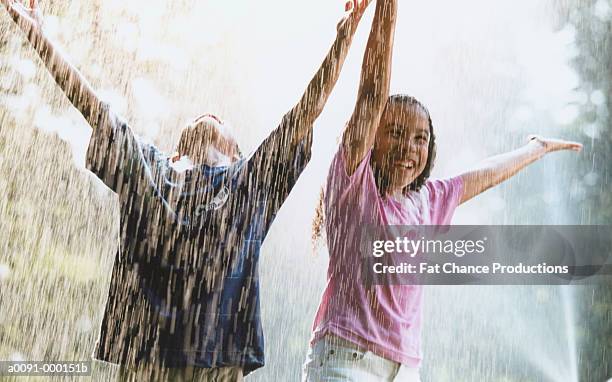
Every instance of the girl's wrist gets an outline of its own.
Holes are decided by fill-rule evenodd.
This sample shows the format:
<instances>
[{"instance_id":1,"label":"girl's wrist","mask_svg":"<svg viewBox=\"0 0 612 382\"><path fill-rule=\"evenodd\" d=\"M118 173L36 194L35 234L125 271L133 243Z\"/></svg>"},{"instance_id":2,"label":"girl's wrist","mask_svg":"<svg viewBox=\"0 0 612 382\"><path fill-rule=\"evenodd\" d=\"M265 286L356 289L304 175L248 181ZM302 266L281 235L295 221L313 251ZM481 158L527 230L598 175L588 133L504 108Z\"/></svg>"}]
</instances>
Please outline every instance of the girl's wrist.
<instances>
[{"instance_id":1,"label":"girl's wrist","mask_svg":"<svg viewBox=\"0 0 612 382\"><path fill-rule=\"evenodd\" d=\"M546 154L548 152L548 148L546 144L539 137L535 136L534 136L529 139L529 141L526 145L531 148L538 153L542 155Z\"/></svg>"}]
</instances>

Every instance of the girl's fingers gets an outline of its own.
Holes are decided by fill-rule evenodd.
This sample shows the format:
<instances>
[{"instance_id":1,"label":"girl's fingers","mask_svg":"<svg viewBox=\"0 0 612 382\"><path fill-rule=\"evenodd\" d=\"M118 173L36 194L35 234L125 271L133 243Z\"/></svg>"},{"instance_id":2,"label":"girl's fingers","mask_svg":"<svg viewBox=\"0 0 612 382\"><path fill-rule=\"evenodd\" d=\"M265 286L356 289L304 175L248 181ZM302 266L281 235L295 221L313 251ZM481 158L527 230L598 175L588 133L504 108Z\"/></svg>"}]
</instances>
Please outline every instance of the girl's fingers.
<instances>
[{"instance_id":1,"label":"girl's fingers","mask_svg":"<svg viewBox=\"0 0 612 382\"><path fill-rule=\"evenodd\" d=\"M566 149L578 149L582 148L582 144L581 144L577 142L561 140L557 140L555 143L561 148Z\"/></svg>"},{"instance_id":2,"label":"girl's fingers","mask_svg":"<svg viewBox=\"0 0 612 382\"><path fill-rule=\"evenodd\" d=\"M348 12L352 10L353 5L353 1L351 0L352 1L347 1L345 4L345 11Z\"/></svg>"},{"instance_id":3,"label":"girl's fingers","mask_svg":"<svg viewBox=\"0 0 612 382\"><path fill-rule=\"evenodd\" d=\"M554 150L570 150L578 152L582 151L583 145L577 142L567 141L561 140L557 140L552 142L551 142L554 148Z\"/></svg>"},{"instance_id":4,"label":"girl's fingers","mask_svg":"<svg viewBox=\"0 0 612 382\"><path fill-rule=\"evenodd\" d=\"M30 0L30 9L34 10L36 6L36 0Z\"/></svg>"}]
</instances>

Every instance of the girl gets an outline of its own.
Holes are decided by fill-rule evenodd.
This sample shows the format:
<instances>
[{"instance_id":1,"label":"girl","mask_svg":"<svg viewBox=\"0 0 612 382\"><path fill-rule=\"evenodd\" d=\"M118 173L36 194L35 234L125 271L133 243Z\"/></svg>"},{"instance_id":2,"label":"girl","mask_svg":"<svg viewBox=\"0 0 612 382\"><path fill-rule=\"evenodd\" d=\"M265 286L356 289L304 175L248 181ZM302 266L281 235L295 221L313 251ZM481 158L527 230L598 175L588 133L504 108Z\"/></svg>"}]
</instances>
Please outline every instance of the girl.
<instances>
[{"instance_id":1,"label":"girl","mask_svg":"<svg viewBox=\"0 0 612 382\"><path fill-rule=\"evenodd\" d=\"M389 95L392 50L397 10L397 0L378 0L373 24L365 54L356 106L343 134L342 142L331 164L324 199L327 239L330 256L327 285L315 317L310 351L304 369L304 381L420 381L419 369L422 357L420 347L422 303L422 287L407 285L364 286L359 261L362 257L359 248L361 228L366 225L448 225L458 205L511 177L524 167L553 151L564 150L579 151L582 146L577 143L531 136L527 144L513 151L487 159L473 170L445 180L429 180L436 153L434 129L427 107L408 95Z\"/></svg>"}]
</instances>

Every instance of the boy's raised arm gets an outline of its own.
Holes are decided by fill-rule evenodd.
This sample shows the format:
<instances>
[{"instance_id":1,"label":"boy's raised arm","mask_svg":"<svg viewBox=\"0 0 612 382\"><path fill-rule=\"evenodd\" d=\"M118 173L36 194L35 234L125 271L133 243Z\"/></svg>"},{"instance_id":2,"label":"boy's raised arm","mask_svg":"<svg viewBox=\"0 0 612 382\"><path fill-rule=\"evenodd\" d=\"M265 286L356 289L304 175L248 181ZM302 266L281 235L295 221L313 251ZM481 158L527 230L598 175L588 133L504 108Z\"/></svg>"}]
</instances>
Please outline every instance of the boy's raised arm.
<instances>
[{"instance_id":1,"label":"boy's raised arm","mask_svg":"<svg viewBox=\"0 0 612 382\"><path fill-rule=\"evenodd\" d=\"M337 29L337 36L332 46L318 70L308 85L301 99L283 118L281 125L291 129L292 138L291 143L295 145L308 135L315 121L321 113L339 77L342 67L347 55L359 22L371 0L350 0L346 6L347 14L339 23Z\"/></svg>"},{"instance_id":2,"label":"boy's raised arm","mask_svg":"<svg viewBox=\"0 0 612 382\"><path fill-rule=\"evenodd\" d=\"M252 182L251 189L253 194L261 193L268 201L267 206L270 212L269 216L273 216L285 200L310 158L312 142L313 124L322 111L338 78L359 22L370 0L352 0L347 8L348 13L338 25L337 36L319 69L311 80L299 102L283 117L280 124L264 141L255 151L248 161L246 172Z\"/></svg>"},{"instance_id":3,"label":"boy's raised arm","mask_svg":"<svg viewBox=\"0 0 612 382\"><path fill-rule=\"evenodd\" d=\"M42 19L38 10L36 0L30 0L30 9L26 8L15 0L0 0L14 21L24 33L57 83L75 107L80 111L91 127L95 129L98 122L100 112L102 107L102 103L93 90L91 86L78 70L65 59L51 40L46 36L42 27Z\"/></svg>"}]
</instances>

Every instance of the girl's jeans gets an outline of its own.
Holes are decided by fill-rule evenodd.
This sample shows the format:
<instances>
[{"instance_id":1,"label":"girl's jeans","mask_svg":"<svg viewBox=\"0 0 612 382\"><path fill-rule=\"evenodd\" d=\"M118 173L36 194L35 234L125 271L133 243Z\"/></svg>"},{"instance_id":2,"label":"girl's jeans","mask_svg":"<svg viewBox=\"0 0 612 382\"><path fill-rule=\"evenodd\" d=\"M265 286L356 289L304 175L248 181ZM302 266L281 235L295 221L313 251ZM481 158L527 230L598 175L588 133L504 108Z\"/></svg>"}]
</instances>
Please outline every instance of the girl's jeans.
<instances>
[{"instance_id":1,"label":"girl's jeans","mask_svg":"<svg viewBox=\"0 0 612 382\"><path fill-rule=\"evenodd\" d=\"M351 342L333 335L328 334L311 347L303 368L303 382L395 382L420 382L419 368L410 368L379 356L369 351L361 350Z\"/></svg>"}]
</instances>

